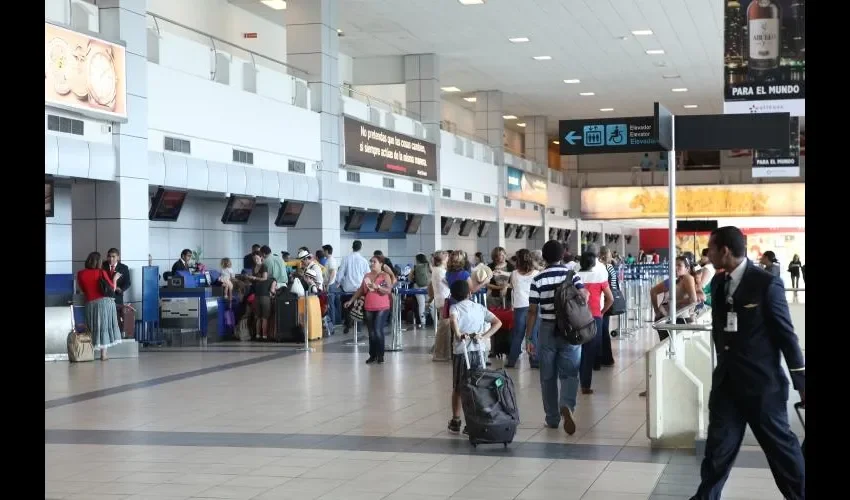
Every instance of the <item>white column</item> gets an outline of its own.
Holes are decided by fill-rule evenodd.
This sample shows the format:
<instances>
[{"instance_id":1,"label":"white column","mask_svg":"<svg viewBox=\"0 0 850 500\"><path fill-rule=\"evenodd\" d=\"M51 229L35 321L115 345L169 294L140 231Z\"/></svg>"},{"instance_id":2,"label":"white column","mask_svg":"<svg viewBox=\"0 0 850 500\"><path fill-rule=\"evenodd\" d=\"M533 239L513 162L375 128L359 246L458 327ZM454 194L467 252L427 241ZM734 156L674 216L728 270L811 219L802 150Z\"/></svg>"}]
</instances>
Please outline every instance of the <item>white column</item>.
<instances>
[{"instance_id":1,"label":"white column","mask_svg":"<svg viewBox=\"0 0 850 500\"><path fill-rule=\"evenodd\" d=\"M311 233L317 236L306 241L289 241L290 245L317 248L324 244L331 244L335 249L340 247L340 212L339 195L341 187L338 176L342 155L340 139L341 129L340 81L338 71L339 40L338 33L339 0L288 0L286 13L287 25L287 52L288 62L307 71L311 95L311 110L321 113L321 138L322 160L318 174L320 189L321 228Z\"/></svg>"},{"instance_id":2,"label":"white column","mask_svg":"<svg viewBox=\"0 0 850 500\"><path fill-rule=\"evenodd\" d=\"M524 134L525 138L525 149L524 153L526 158L544 166L548 166L548 148L546 128L548 119L544 116L532 116L525 119L526 125Z\"/></svg>"},{"instance_id":3,"label":"white column","mask_svg":"<svg viewBox=\"0 0 850 500\"><path fill-rule=\"evenodd\" d=\"M493 149L494 161L497 167L499 186L499 201L496 208L498 238L499 246L504 247L505 242L504 233L504 198L506 191L505 183L507 178L504 163L504 125L502 99L502 93L498 91L480 91L476 93L475 119L476 136L481 139Z\"/></svg>"}]
</instances>

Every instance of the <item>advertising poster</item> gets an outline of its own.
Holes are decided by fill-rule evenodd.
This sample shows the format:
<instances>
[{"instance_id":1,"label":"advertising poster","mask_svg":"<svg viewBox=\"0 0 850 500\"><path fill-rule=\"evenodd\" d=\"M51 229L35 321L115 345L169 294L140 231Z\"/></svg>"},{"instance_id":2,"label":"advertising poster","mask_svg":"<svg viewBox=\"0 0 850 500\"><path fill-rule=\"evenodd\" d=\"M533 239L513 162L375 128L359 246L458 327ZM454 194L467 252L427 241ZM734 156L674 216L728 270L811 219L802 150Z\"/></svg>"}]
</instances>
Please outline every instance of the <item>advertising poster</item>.
<instances>
[{"instance_id":1,"label":"advertising poster","mask_svg":"<svg viewBox=\"0 0 850 500\"><path fill-rule=\"evenodd\" d=\"M724 113L790 112L792 116L805 116L805 0L725 0L724 53L725 94Z\"/></svg>"},{"instance_id":2,"label":"advertising poster","mask_svg":"<svg viewBox=\"0 0 850 500\"><path fill-rule=\"evenodd\" d=\"M548 202L547 181L541 177L531 175L519 169L511 167L506 167L507 175L507 182L506 195L507 199L538 203L545 206Z\"/></svg>"},{"instance_id":3,"label":"advertising poster","mask_svg":"<svg viewBox=\"0 0 850 500\"><path fill-rule=\"evenodd\" d=\"M796 177L800 175L800 159L801 153L800 149L801 137L801 117L790 117L790 138L789 147L782 149L754 150L752 156L752 176L756 178L763 177Z\"/></svg>"},{"instance_id":4,"label":"advertising poster","mask_svg":"<svg viewBox=\"0 0 850 500\"><path fill-rule=\"evenodd\" d=\"M805 216L805 189L803 183L783 183L776 184L676 186L676 218L703 218L769 216ZM588 220L668 218L669 201L667 188L663 186L643 187L624 187L584 188L581 192L581 219Z\"/></svg>"},{"instance_id":5,"label":"advertising poster","mask_svg":"<svg viewBox=\"0 0 850 500\"><path fill-rule=\"evenodd\" d=\"M77 112L97 118L123 122L127 120L126 92L125 47L50 24L45 22L45 105Z\"/></svg>"},{"instance_id":6,"label":"advertising poster","mask_svg":"<svg viewBox=\"0 0 850 500\"><path fill-rule=\"evenodd\" d=\"M400 175L426 181L436 181L436 163L437 155L436 144L395 132L346 116L344 118L345 164L352 166L374 170L384 173Z\"/></svg>"}]
</instances>

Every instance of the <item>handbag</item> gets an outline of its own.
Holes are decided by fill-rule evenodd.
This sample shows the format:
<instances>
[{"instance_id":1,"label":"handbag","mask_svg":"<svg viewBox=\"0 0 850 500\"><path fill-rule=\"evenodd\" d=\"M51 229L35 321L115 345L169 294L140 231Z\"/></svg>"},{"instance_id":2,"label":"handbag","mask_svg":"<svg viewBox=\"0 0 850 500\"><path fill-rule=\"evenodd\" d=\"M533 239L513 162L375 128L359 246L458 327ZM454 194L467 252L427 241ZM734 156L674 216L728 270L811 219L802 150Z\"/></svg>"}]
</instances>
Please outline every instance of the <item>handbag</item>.
<instances>
[{"instance_id":1,"label":"handbag","mask_svg":"<svg viewBox=\"0 0 850 500\"><path fill-rule=\"evenodd\" d=\"M606 316L617 316L626 313L627 307L625 298L621 290L612 288L611 290L613 298L613 302L611 306L607 312L606 311Z\"/></svg>"},{"instance_id":2,"label":"handbag","mask_svg":"<svg viewBox=\"0 0 850 500\"><path fill-rule=\"evenodd\" d=\"M91 334L86 328L79 332L74 320L74 306L71 307L72 328L67 338L67 350L69 361L73 363L78 362L94 362L94 351Z\"/></svg>"},{"instance_id":3,"label":"handbag","mask_svg":"<svg viewBox=\"0 0 850 500\"><path fill-rule=\"evenodd\" d=\"M109 281L106 277L105 273L101 270L101 275L98 280L99 285L102 293L105 297L110 298L115 298L115 290L109 282Z\"/></svg>"}]
</instances>

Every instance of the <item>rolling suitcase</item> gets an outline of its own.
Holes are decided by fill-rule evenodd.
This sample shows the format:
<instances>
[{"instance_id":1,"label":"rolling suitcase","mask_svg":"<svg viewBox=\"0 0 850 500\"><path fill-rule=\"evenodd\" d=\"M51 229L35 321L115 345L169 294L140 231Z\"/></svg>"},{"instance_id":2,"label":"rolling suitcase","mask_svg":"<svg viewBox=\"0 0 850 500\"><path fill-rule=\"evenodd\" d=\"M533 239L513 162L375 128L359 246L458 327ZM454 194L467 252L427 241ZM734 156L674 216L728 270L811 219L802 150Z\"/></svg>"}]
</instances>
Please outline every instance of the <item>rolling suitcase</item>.
<instances>
[{"instance_id":1,"label":"rolling suitcase","mask_svg":"<svg viewBox=\"0 0 850 500\"><path fill-rule=\"evenodd\" d=\"M127 339L131 339L135 338L135 330L136 312L133 306L128 304L127 304L117 306L120 330L123 334L123 338Z\"/></svg>"},{"instance_id":2,"label":"rolling suitcase","mask_svg":"<svg viewBox=\"0 0 850 500\"><path fill-rule=\"evenodd\" d=\"M469 343L478 343L477 336L463 342L465 363L468 369L468 376L460 383L460 393L466 428L470 443L475 447L479 444L491 444L502 443L505 447L513 441L520 420L513 382L504 369L493 370L487 369L483 351L477 351L480 361L472 368L467 347Z\"/></svg>"},{"instance_id":3,"label":"rolling suitcase","mask_svg":"<svg viewBox=\"0 0 850 500\"><path fill-rule=\"evenodd\" d=\"M303 331L299 328L298 311L298 295L281 290L274 304L275 310L275 326L273 339L277 342L303 342Z\"/></svg>"}]
</instances>

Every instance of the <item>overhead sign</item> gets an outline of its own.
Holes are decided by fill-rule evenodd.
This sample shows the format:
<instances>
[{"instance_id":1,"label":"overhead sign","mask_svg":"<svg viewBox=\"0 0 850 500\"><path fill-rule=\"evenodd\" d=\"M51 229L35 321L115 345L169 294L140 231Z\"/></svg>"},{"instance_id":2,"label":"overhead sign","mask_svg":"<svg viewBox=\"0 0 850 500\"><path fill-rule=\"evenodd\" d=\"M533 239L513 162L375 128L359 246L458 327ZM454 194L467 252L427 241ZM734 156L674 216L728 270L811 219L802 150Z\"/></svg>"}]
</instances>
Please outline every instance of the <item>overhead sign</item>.
<instances>
[{"instance_id":1,"label":"overhead sign","mask_svg":"<svg viewBox=\"0 0 850 500\"><path fill-rule=\"evenodd\" d=\"M344 138L345 164L352 166L429 181L437 181L437 149L436 144L417 138L394 132L350 117L344 116Z\"/></svg>"},{"instance_id":2,"label":"overhead sign","mask_svg":"<svg viewBox=\"0 0 850 500\"><path fill-rule=\"evenodd\" d=\"M685 151L711 151L755 148L766 149L787 146L790 117L788 113L764 113L749 115L732 114L718 115L683 115L675 117L675 149Z\"/></svg>"},{"instance_id":3,"label":"overhead sign","mask_svg":"<svg viewBox=\"0 0 850 500\"><path fill-rule=\"evenodd\" d=\"M507 199L532 202L547 206L548 200L547 183L544 178L531 175L519 169L511 167L506 167L507 177L507 184L506 195Z\"/></svg>"},{"instance_id":4,"label":"overhead sign","mask_svg":"<svg viewBox=\"0 0 850 500\"><path fill-rule=\"evenodd\" d=\"M608 154L613 153L654 152L662 150L657 141L657 134L655 130L653 116L632 117L601 119L575 120L559 120L560 155Z\"/></svg>"},{"instance_id":5,"label":"overhead sign","mask_svg":"<svg viewBox=\"0 0 850 500\"><path fill-rule=\"evenodd\" d=\"M753 178L772 177L798 177L800 173L800 117L791 117L790 122L790 138L788 146L781 148L775 148L753 151L752 160L752 174Z\"/></svg>"},{"instance_id":6,"label":"overhead sign","mask_svg":"<svg viewBox=\"0 0 850 500\"><path fill-rule=\"evenodd\" d=\"M724 30L725 48L724 52L725 90L724 113L757 112L745 111L750 105L770 101L796 101L776 111L787 111L796 116L805 116L805 0L738 0L734 2L726 2Z\"/></svg>"},{"instance_id":7,"label":"overhead sign","mask_svg":"<svg viewBox=\"0 0 850 500\"><path fill-rule=\"evenodd\" d=\"M770 183L772 184L676 186L676 218L756 217L763 216L805 216L805 186L801 183ZM581 192L581 220L591 220L667 218L669 210L669 195L667 186L584 188Z\"/></svg>"},{"instance_id":8,"label":"overhead sign","mask_svg":"<svg viewBox=\"0 0 850 500\"><path fill-rule=\"evenodd\" d=\"M77 112L97 118L123 122L127 120L126 102L127 98L125 60L125 47L51 24L45 22L45 105Z\"/></svg>"}]
</instances>

